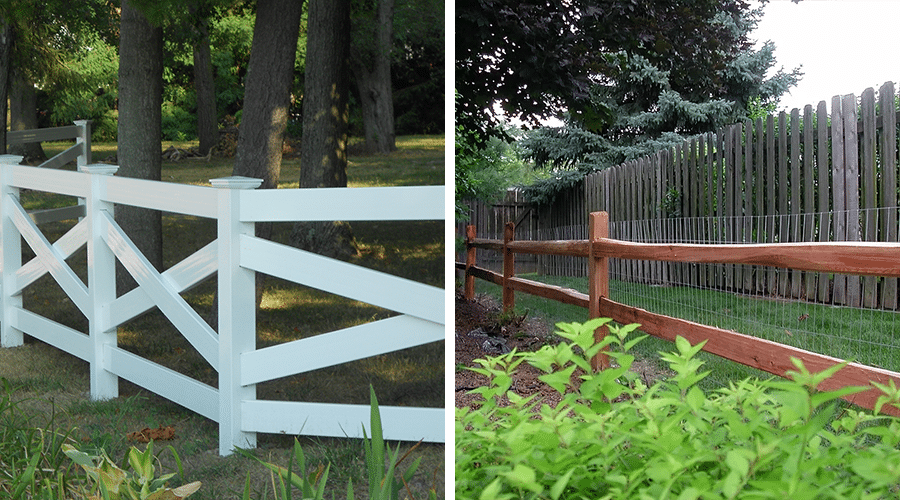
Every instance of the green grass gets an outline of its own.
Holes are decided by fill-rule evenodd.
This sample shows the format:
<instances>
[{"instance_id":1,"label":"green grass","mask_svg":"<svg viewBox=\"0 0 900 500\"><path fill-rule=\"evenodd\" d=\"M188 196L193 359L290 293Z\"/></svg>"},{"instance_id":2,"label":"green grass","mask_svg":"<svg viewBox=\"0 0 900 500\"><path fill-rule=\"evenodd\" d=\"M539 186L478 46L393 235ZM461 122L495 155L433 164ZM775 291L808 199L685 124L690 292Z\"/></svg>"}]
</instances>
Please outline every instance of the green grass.
<instances>
[{"instance_id":1,"label":"green grass","mask_svg":"<svg viewBox=\"0 0 900 500\"><path fill-rule=\"evenodd\" d=\"M173 425L177 436L172 442L183 462L186 482L200 480L205 484L191 499L237 498L250 472L252 491L263 492L270 482L269 474L242 457L217 457L218 425L125 381L120 381L120 398L105 402L89 401L88 365L59 350L29 339L24 347L0 350L0 376L10 380L20 407L35 415L46 412L51 403L59 410L55 425L74 428L73 438L87 449L104 448L113 460L121 460L130 445L125 435L150 426ZM382 405L444 406L444 342L438 342L260 384L258 399L288 400L368 404L370 383ZM295 340L388 317L393 312L270 277L264 281L262 303L257 318L259 347ZM360 251L352 263L435 286L444 287L444 221L355 222L351 225ZM398 151L393 154L351 157L348 172L350 186L443 184L443 137L398 137ZM158 311L153 310L123 325L118 332L118 346L215 387L218 375ZM163 219L164 267L170 267L215 238L215 221L200 218L166 214ZM25 308L84 332L88 323L49 275L24 290ZM353 457L360 445L354 440L303 438L302 443L313 464L337 460L329 480L338 495L346 489L346 480L360 477ZM212 158L209 162L194 160L163 162L163 181L207 185L209 179L231 176L232 159ZM413 483L417 499L432 486L443 492L444 445L424 444L413 453L424 461ZM259 434L257 454L268 461L286 464L292 441L290 436ZM205 319L213 309L214 277L181 295ZM73 198L28 191L22 193L23 206L30 210L73 205ZM280 187L296 187L300 162L295 158L286 158L282 168ZM52 243L73 224L72 220L40 226ZM69 266L86 282L86 254L83 249L68 259ZM92 144L94 162L115 154L115 144ZM286 243L292 224L275 224L273 239ZM67 146L63 143L44 144L49 156ZM162 465L171 473L175 464L161 452ZM175 143L176 147L190 147L192 143Z\"/></svg>"},{"instance_id":2,"label":"green grass","mask_svg":"<svg viewBox=\"0 0 900 500\"><path fill-rule=\"evenodd\" d=\"M839 307L796 301L783 301L687 287L663 287L613 281L609 284L611 299L656 313L739 332L839 358L876 366L900 372L900 341L895 339L894 333L898 319L898 313L887 311ZM534 316L540 316L552 324L560 322L585 321L588 310L522 293L516 293L516 309ZM702 352L702 358L713 373L704 382L704 388L714 388L748 376L767 378L772 375ZM522 274L527 279L587 292L587 278L543 276L532 274ZM658 351L668 351L675 348L667 341L651 337L638 345L636 352L649 359L656 359ZM478 280L475 290L500 297L501 287Z\"/></svg>"}]
</instances>

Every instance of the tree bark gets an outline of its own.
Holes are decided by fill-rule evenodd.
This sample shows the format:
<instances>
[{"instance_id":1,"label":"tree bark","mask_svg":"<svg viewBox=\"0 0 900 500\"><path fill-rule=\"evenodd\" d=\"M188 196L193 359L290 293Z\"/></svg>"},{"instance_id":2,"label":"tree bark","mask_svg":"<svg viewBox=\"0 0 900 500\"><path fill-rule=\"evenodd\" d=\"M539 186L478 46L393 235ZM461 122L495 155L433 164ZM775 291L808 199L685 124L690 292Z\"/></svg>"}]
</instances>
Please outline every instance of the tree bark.
<instances>
[{"instance_id":1,"label":"tree bark","mask_svg":"<svg viewBox=\"0 0 900 500\"><path fill-rule=\"evenodd\" d=\"M302 2L295 0L260 0L257 5L257 14L245 87L244 106L233 170L233 175L264 179L261 188L277 188L280 171L284 134L288 119L293 73L302 8Z\"/></svg>"},{"instance_id":2,"label":"tree bark","mask_svg":"<svg viewBox=\"0 0 900 500\"><path fill-rule=\"evenodd\" d=\"M6 20L0 17L0 154L5 154L7 150L6 144L7 116L7 98L9 91L9 78L11 74L11 63L12 47L14 39L14 33L12 28Z\"/></svg>"},{"instance_id":3,"label":"tree bark","mask_svg":"<svg viewBox=\"0 0 900 500\"><path fill-rule=\"evenodd\" d=\"M288 121L293 75L302 10L302 1L290 0L259 0L249 63L245 83L244 104L233 168L233 175L263 179L262 189L277 188L282 157L284 134ZM271 239L273 229L271 223L256 223L256 237ZM217 328L218 298L216 294L208 321L213 328ZM258 308L261 301L264 275L257 273L256 286L256 303Z\"/></svg>"},{"instance_id":4,"label":"tree bark","mask_svg":"<svg viewBox=\"0 0 900 500\"><path fill-rule=\"evenodd\" d=\"M365 140L365 147L368 152L379 153L386 153L396 150L394 120L393 97L391 78L391 56L393 41L393 24L394 0L378 0L373 26L367 26L372 33L371 38L363 35L362 40L367 41L371 40L375 42L364 47L354 41L352 70L356 81L361 103Z\"/></svg>"},{"instance_id":5,"label":"tree bark","mask_svg":"<svg viewBox=\"0 0 900 500\"><path fill-rule=\"evenodd\" d=\"M19 69L13 68L10 80L9 104L10 126L10 131L29 130L38 129L36 95L34 86ZM8 148L8 153L23 156L27 162L43 161L47 158L40 142L12 144Z\"/></svg>"},{"instance_id":6,"label":"tree bark","mask_svg":"<svg viewBox=\"0 0 900 500\"><path fill-rule=\"evenodd\" d=\"M216 99L208 29L208 19L203 18L196 28L200 37L193 47L194 85L197 98L198 132L200 153L204 155L208 154L210 149L218 143L218 133Z\"/></svg>"},{"instance_id":7,"label":"tree bark","mask_svg":"<svg viewBox=\"0 0 900 500\"><path fill-rule=\"evenodd\" d=\"M303 133L301 145L301 169L299 187L304 188L331 187L345 187L347 183L348 102L350 27L350 0L311 0L309 8L308 23L307 56L303 108Z\"/></svg>"},{"instance_id":8,"label":"tree bark","mask_svg":"<svg viewBox=\"0 0 900 500\"><path fill-rule=\"evenodd\" d=\"M162 29L151 25L143 14L128 1L123 0L121 11L120 40L118 144L119 176L153 180L161 180L161 116L162 94ZM118 223L157 270L162 270L162 224L160 212L124 205L117 205L115 215ZM129 288L130 278L126 273L118 272L120 291Z\"/></svg>"}]
</instances>

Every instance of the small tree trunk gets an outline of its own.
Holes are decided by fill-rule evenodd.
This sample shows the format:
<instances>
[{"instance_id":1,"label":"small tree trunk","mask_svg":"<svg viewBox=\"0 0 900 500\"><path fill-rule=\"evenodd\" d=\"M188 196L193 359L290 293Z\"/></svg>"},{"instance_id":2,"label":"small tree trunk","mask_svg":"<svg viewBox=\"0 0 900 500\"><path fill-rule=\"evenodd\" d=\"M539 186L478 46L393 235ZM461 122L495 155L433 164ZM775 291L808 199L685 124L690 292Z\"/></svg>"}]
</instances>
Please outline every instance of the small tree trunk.
<instances>
[{"instance_id":1,"label":"small tree trunk","mask_svg":"<svg viewBox=\"0 0 900 500\"><path fill-rule=\"evenodd\" d=\"M37 117L36 93L33 84L25 78L21 71L13 68L9 97L10 131L31 130L38 128ZM27 162L43 161L47 158L40 142L22 144L22 143L10 145L7 149L9 153L23 156Z\"/></svg>"},{"instance_id":2,"label":"small tree trunk","mask_svg":"<svg viewBox=\"0 0 900 500\"><path fill-rule=\"evenodd\" d=\"M211 51L209 43L208 19L202 19L197 27L201 39L193 46L194 83L197 99L198 130L200 154L207 155L210 149L216 145L219 139L218 134L216 100L213 70L211 59Z\"/></svg>"},{"instance_id":3,"label":"small tree trunk","mask_svg":"<svg viewBox=\"0 0 900 500\"><path fill-rule=\"evenodd\" d=\"M7 21L0 16L0 154L5 154L7 150L6 144L7 116L7 99L9 92L9 83L11 72L11 59L12 47L14 39L14 33Z\"/></svg>"},{"instance_id":4,"label":"small tree trunk","mask_svg":"<svg viewBox=\"0 0 900 500\"><path fill-rule=\"evenodd\" d=\"M162 94L162 29L152 26L142 13L127 1L123 1L121 12L120 43L118 145L119 176L153 180L161 180L161 116ZM162 241L162 224L160 212L120 204L116 209L116 220L154 267L161 271L163 264ZM133 280L125 272L117 272L119 291L124 291L133 286Z\"/></svg>"}]
</instances>

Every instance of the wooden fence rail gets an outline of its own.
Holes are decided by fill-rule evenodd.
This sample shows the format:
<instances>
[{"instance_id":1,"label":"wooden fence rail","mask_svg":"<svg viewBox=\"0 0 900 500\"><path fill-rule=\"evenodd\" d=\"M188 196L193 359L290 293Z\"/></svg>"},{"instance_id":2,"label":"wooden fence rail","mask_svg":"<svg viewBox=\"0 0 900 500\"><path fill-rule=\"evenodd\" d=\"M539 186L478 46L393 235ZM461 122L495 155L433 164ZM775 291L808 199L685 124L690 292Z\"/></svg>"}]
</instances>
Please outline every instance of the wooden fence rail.
<instances>
[{"instance_id":1,"label":"wooden fence rail","mask_svg":"<svg viewBox=\"0 0 900 500\"><path fill-rule=\"evenodd\" d=\"M793 110L730 125L716 131L689 138L679 145L587 175L577 186L560 194L552 205L530 208L520 195L507 195L507 200L515 199L520 212L531 209L528 229L536 233L571 227L586 227L589 212L606 211L613 217L610 231L616 239L653 242L766 243L847 241L900 242L900 192L897 93L893 82L886 82L879 89L867 88L859 96L848 94ZM619 261L611 264L624 281L677 283L828 304L897 310L900 300L897 278L874 279L797 270L777 276L773 269L761 274L741 266L687 266L674 262L642 265ZM583 264L561 264L570 257L538 257L537 272L560 275L585 275ZM473 206L473 220L483 235L492 234L491 214L504 215L498 210Z\"/></svg>"},{"instance_id":2,"label":"wooden fence rail","mask_svg":"<svg viewBox=\"0 0 900 500\"><path fill-rule=\"evenodd\" d=\"M660 262L689 263L751 264L803 271L836 273L865 276L900 277L900 243L842 243L824 242L729 245L675 244L642 244L615 240L608 237L609 216L604 212L590 213L589 239L573 241L515 241L512 223L508 225L505 241L476 238L476 227L469 226L467 233L467 262L457 264L457 268L465 270L465 299L474 300L474 279L479 278L503 286L503 308L508 311L515 306L514 292L518 291L565 303L587 308L591 317L608 317L621 324L639 323L644 332L672 342L678 333L694 344L707 340L704 350L735 362L783 377L791 370L795 370L790 357L799 358L811 372L818 372L843 361L838 358L715 327L653 313L640 308L612 301L609 297L609 262L611 258ZM503 275L476 266L477 248L503 252L505 262L511 262L516 253L567 255L588 259L590 271L588 278L589 294L519 278L506 271ZM833 390L848 386L870 386L869 390L850 395L844 399L871 410L882 393L870 383L886 384L891 380L900 385L900 373L856 363L849 364L819 386L819 390ZM592 363L598 368L606 367L607 359L601 354ZM882 411L900 416L900 409L884 407Z\"/></svg>"}]
</instances>

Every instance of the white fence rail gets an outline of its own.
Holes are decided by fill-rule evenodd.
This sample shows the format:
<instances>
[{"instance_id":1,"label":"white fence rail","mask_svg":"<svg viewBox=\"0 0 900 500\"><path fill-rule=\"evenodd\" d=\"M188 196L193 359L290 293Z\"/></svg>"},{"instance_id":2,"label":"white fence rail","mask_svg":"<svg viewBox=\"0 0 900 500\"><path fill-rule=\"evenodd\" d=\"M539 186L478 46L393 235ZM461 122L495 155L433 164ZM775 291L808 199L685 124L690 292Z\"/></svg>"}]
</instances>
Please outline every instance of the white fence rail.
<instances>
[{"instance_id":1,"label":"white fence rail","mask_svg":"<svg viewBox=\"0 0 900 500\"><path fill-rule=\"evenodd\" d=\"M382 188L258 190L259 180L236 177L212 180L212 188L114 177L116 166L88 164L89 142L86 123L72 128L82 137L78 172L0 164L0 219L2 278L0 282L0 344L5 347L21 346L25 333L89 362L92 399L117 398L120 376L220 424L219 453L226 456L236 446L255 447L257 432L359 437L368 430L368 406L256 400L257 383L445 339L444 290L331 259L255 237L255 222L317 220L444 220L444 186ZM255 272L260 272L397 312L395 317L256 350ZM113 218L116 203L217 220L217 239L162 273L153 268ZM159 308L186 339L218 373L217 389L117 347L116 327L153 307ZM22 290L48 272L88 319L88 332L77 331L22 308ZM444 442L444 408L381 407L386 439ZM218 332L209 326L179 294L217 273ZM84 200L78 206L28 215L18 199L21 189L63 194ZM53 220L58 217L84 217L52 245L35 225L42 220ZM65 259L86 245L89 265L86 285L71 269ZM139 287L116 298L115 261L120 261ZM22 263L22 239L37 255L31 262Z\"/></svg>"}]
</instances>

